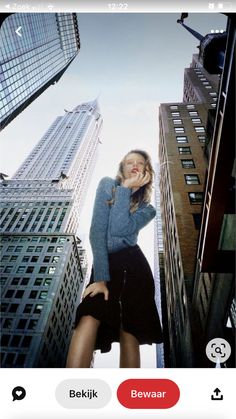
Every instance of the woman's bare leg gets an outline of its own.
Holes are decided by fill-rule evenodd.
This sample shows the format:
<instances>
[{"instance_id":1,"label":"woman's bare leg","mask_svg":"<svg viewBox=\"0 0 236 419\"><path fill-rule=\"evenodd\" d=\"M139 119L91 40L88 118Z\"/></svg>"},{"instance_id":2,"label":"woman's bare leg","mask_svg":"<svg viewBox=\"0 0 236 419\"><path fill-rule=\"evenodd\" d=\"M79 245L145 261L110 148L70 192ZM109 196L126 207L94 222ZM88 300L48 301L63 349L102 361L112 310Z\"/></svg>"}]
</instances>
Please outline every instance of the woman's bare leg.
<instances>
[{"instance_id":1,"label":"woman's bare leg","mask_svg":"<svg viewBox=\"0 0 236 419\"><path fill-rule=\"evenodd\" d=\"M66 367L69 368L89 368L91 363L96 340L97 332L98 328L100 324L100 321L91 316L82 316L73 334L68 353Z\"/></svg>"},{"instance_id":2,"label":"woman's bare leg","mask_svg":"<svg viewBox=\"0 0 236 419\"><path fill-rule=\"evenodd\" d=\"M120 368L140 368L140 354L139 343L135 336L122 330L120 332Z\"/></svg>"}]
</instances>

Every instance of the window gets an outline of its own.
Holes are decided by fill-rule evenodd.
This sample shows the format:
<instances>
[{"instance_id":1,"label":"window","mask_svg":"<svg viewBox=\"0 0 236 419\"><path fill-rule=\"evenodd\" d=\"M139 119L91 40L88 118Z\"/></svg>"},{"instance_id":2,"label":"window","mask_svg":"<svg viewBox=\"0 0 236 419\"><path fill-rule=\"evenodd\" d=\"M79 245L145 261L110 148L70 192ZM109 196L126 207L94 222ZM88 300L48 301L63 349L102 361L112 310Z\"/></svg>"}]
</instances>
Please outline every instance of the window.
<instances>
[{"instance_id":1,"label":"window","mask_svg":"<svg viewBox=\"0 0 236 419\"><path fill-rule=\"evenodd\" d=\"M191 214L193 215L193 219L196 231L197 230L199 230L201 225L201 214L199 213L194 213L196 214Z\"/></svg>"},{"instance_id":2,"label":"window","mask_svg":"<svg viewBox=\"0 0 236 419\"><path fill-rule=\"evenodd\" d=\"M13 322L13 318L9 318L5 319L3 326L3 328L10 329L11 329Z\"/></svg>"},{"instance_id":3,"label":"window","mask_svg":"<svg viewBox=\"0 0 236 419\"><path fill-rule=\"evenodd\" d=\"M40 266L39 273L45 273L47 269L47 267L41 267Z\"/></svg>"},{"instance_id":4,"label":"window","mask_svg":"<svg viewBox=\"0 0 236 419\"><path fill-rule=\"evenodd\" d=\"M189 110L190 109L195 109L195 105L192 104L189 104L185 107Z\"/></svg>"},{"instance_id":5,"label":"window","mask_svg":"<svg viewBox=\"0 0 236 419\"><path fill-rule=\"evenodd\" d=\"M187 195L189 195L189 199L191 204L202 204L203 200L203 193L201 192L191 192Z\"/></svg>"},{"instance_id":6,"label":"window","mask_svg":"<svg viewBox=\"0 0 236 419\"><path fill-rule=\"evenodd\" d=\"M31 262L37 262L39 258L38 256L32 256L31 258Z\"/></svg>"},{"instance_id":7,"label":"window","mask_svg":"<svg viewBox=\"0 0 236 419\"><path fill-rule=\"evenodd\" d=\"M204 134L203 136L202 135L198 136L198 138L199 142L204 143L206 142L206 137Z\"/></svg>"},{"instance_id":8,"label":"window","mask_svg":"<svg viewBox=\"0 0 236 419\"><path fill-rule=\"evenodd\" d=\"M50 262L50 256L45 256L43 260L44 263L46 263Z\"/></svg>"},{"instance_id":9,"label":"window","mask_svg":"<svg viewBox=\"0 0 236 419\"><path fill-rule=\"evenodd\" d=\"M174 126L175 125L182 125L183 124L182 119L173 119Z\"/></svg>"},{"instance_id":10,"label":"window","mask_svg":"<svg viewBox=\"0 0 236 419\"><path fill-rule=\"evenodd\" d=\"M178 147L179 154L191 154L191 152L190 147Z\"/></svg>"},{"instance_id":11,"label":"window","mask_svg":"<svg viewBox=\"0 0 236 419\"><path fill-rule=\"evenodd\" d=\"M12 298L14 293L14 290L8 290L5 295L5 298Z\"/></svg>"},{"instance_id":12,"label":"window","mask_svg":"<svg viewBox=\"0 0 236 419\"><path fill-rule=\"evenodd\" d=\"M18 285L20 281L20 278L13 278L12 283L11 281L11 285Z\"/></svg>"},{"instance_id":13,"label":"window","mask_svg":"<svg viewBox=\"0 0 236 419\"><path fill-rule=\"evenodd\" d=\"M200 184L198 175L194 174L189 174L191 175L184 175L186 184L190 185L195 184Z\"/></svg>"},{"instance_id":14,"label":"window","mask_svg":"<svg viewBox=\"0 0 236 419\"><path fill-rule=\"evenodd\" d=\"M34 284L34 286L40 286L42 283L43 279L41 278L36 278Z\"/></svg>"},{"instance_id":15,"label":"window","mask_svg":"<svg viewBox=\"0 0 236 419\"><path fill-rule=\"evenodd\" d=\"M186 136L177 136L176 139L178 143L188 143L188 140Z\"/></svg>"},{"instance_id":16,"label":"window","mask_svg":"<svg viewBox=\"0 0 236 419\"><path fill-rule=\"evenodd\" d=\"M4 335L6 334L2 335L1 342L1 346L8 346L8 345L11 335Z\"/></svg>"},{"instance_id":17,"label":"window","mask_svg":"<svg viewBox=\"0 0 236 419\"><path fill-rule=\"evenodd\" d=\"M46 299L47 297L48 291L41 291L39 297L41 299Z\"/></svg>"},{"instance_id":18,"label":"window","mask_svg":"<svg viewBox=\"0 0 236 419\"><path fill-rule=\"evenodd\" d=\"M42 304L38 304L35 306L34 313L36 314L40 314L43 308L43 305Z\"/></svg>"},{"instance_id":19,"label":"window","mask_svg":"<svg viewBox=\"0 0 236 419\"><path fill-rule=\"evenodd\" d=\"M17 329L24 329L26 325L27 321L27 319L20 319L18 322Z\"/></svg>"},{"instance_id":20,"label":"window","mask_svg":"<svg viewBox=\"0 0 236 419\"><path fill-rule=\"evenodd\" d=\"M23 278L21 281L21 285L28 285L29 281L29 278Z\"/></svg>"},{"instance_id":21,"label":"window","mask_svg":"<svg viewBox=\"0 0 236 419\"><path fill-rule=\"evenodd\" d=\"M52 266L51 265L48 269L48 273L50 274L54 274L56 269L56 267Z\"/></svg>"},{"instance_id":22,"label":"window","mask_svg":"<svg viewBox=\"0 0 236 419\"><path fill-rule=\"evenodd\" d=\"M170 108L172 110L178 110L178 105L171 105Z\"/></svg>"},{"instance_id":23,"label":"window","mask_svg":"<svg viewBox=\"0 0 236 419\"><path fill-rule=\"evenodd\" d=\"M174 117L179 117L180 116L180 112L171 112L171 116Z\"/></svg>"},{"instance_id":24,"label":"window","mask_svg":"<svg viewBox=\"0 0 236 419\"><path fill-rule=\"evenodd\" d=\"M174 129L176 133L184 133L185 131L183 127L175 127Z\"/></svg>"},{"instance_id":25,"label":"window","mask_svg":"<svg viewBox=\"0 0 236 419\"><path fill-rule=\"evenodd\" d=\"M34 246L28 246L27 251L28 252L33 252L34 250Z\"/></svg>"},{"instance_id":26,"label":"window","mask_svg":"<svg viewBox=\"0 0 236 419\"><path fill-rule=\"evenodd\" d=\"M24 308L23 313L29 313L27 314L31 313L31 312L33 305L32 304L26 304Z\"/></svg>"},{"instance_id":27,"label":"window","mask_svg":"<svg viewBox=\"0 0 236 419\"><path fill-rule=\"evenodd\" d=\"M25 270L25 266L19 266L17 270L17 273L23 273Z\"/></svg>"},{"instance_id":28,"label":"window","mask_svg":"<svg viewBox=\"0 0 236 419\"><path fill-rule=\"evenodd\" d=\"M210 96L215 97L217 96L217 93L215 92L209 92Z\"/></svg>"},{"instance_id":29,"label":"window","mask_svg":"<svg viewBox=\"0 0 236 419\"><path fill-rule=\"evenodd\" d=\"M193 160L191 159L188 160L186 159L182 160L181 161L182 167L185 168L195 168L195 165Z\"/></svg>"},{"instance_id":30,"label":"window","mask_svg":"<svg viewBox=\"0 0 236 419\"><path fill-rule=\"evenodd\" d=\"M8 305L7 303L1 303L1 311L2 313L7 311Z\"/></svg>"},{"instance_id":31,"label":"window","mask_svg":"<svg viewBox=\"0 0 236 419\"><path fill-rule=\"evenodd\" d=\"M32 340L32 336L24 336L21 346L22 347L29 347Z\"/></svg>"},{"instance_id":32,"label":"window","mask_svg":"<svg viewBox=\"0 0 236 419\"><path fill-rule=\"evenodd\" d=\"M198 133L199 132L205 132L205 128L202 126L196 126L198 127L194 127L196 132Z\"/></svg>"},{"instance_id":33,"label":"window","mask_svg":"<svg viewBox=\"0 0 236 419\"><path fill-rule=\"evenodd\" d=\"M8 252L12 252L14 250L14 246L8 246L7 251Z\"/></svg>"},{"instance_id":34,"label":"window","mask_svg":"<svg viewBox=\"0 0 236 419\"><path fill-rule=\"evenodd\" d=\"M52 279L51 278L47 278L44 280L44 284L42 285L49 287L52 281Z\"/></svg>"},{"instance_id":35,"label":"window","mask_svg":"<svg viewBox=\"0 0 236 419\"><path fill-rule=\"evenodd\" d=\"M17 292L16 290L15 298L19 299L23 297L24 293L24 291L22 290L18 290Z\"/></svg>"},{"instance_id":36,"label":"window","mask_svg":"<svg viewBox=\"0 0 236 419\"><path fill-rule=\"evenodd\" d=\"M31 291L29 297L31 299L36 299L37 297L37 293L39 292L35 291Z\"/></svg>"},{"instance_id":37,"label":"window","mask_svg":"<svg viewBox=\"0 0 236 419\"><path fill-rule=\"evenodd\" d=\"M47 250L47 252L53 252L54 251L54 247L53 246L49 246Z\"/></svg>"},{"instance_id":38,"label":"window","mask_svg":"<svg viewBox=\"0 0 236 419\"><path fill-rule=\"evenodd\" d=\"M63 250L63 246L57 246L56 248L56 252L59 253L61 253Z\"/></svg>"},{"instance_id":39,"label":"window","mask_svg":"<svg viewBox=\"0 0 236 419\"><path fill-rule=\"evenodd\" d=\"M9 312L14 313L16 312L19 306L19 304L10 304L9 311Z\"/></svg>"},{"instance_id":40,"label":"window","mask_svg":"<svg viewBox=\"0 0 236 419\"><path fill-rule=\"evenodd\" d=\"M22 262L28 262L30 258L29 256L25 256L22 258Z\"/></svg>"},{"instance_id":41,"label":"window","mask_svg":"<svg viewBox=\"0 0 236 419\"><path fill-rule=\"evenodd\" d=\"M191 117L192 121L193 124L200 123L202 122L200 118L192 118Z\"/></svg>"},{"instance_id":42,"label":"window","mask_svg":"<svg viewBox=\"0 0 236 419\"><path fill-rule=\"evenodd\" d=\"M190 111L188 112L190 117L193 117L198 116L198 112L196 111Z\"/></svg>"},{"instance_id":43,"label":"window","mask_svg":"<svg viewBox=\"0 0 236 419\"><path fill-rule=\"evenodd\" d=\"M35 252L41 252L43 248L42 246L36 246Z\"/></svg>"},{"instance_id":44,"label":"window","mask_svg":"<svg viewBox=\"0 0 236 419\"><path fill-rule=\"evenodd\" d=\"M21 336L19 335L14 335L12 338L11 342L11 346L16 347L18 347L21 339Z\"/></svg>"},{"instance_id":45,"label":"window","mask_svg":"<svg viewBox=\"0 0 236 419\"><path fill-rule=\"evenodd\" d=\"M14 366L16 367L19 366L23 366L26 358L26 354L18 354L16 362Z\"/></svg>"},{"instance_id":46,"label":"window","mask_svg":"<svg viewBox=\"0 0 236 419\"><path fill-rule=\"evenodd\" d=\"M36 326L37 326L38 320L30 320L29 322L28 329L33 330L35 330Z\"/></svg>"},{"instance_id":47,"label":"window","mask_svg":"<svg viewBox=\"0 0 236 419\"><path fill-rule=\"evenodd\" d=\"M54 256L52 260L53 263L57 263L59 261L60 257L58 256Z\"/></svg>"},{"instance_id":48,"label":"window","mask_svg":"<svg viewBox=\"0 0 236 419\"><path fill-rule=\"evenodd\" d=\"M29 266L26 270L26 273L32 273L34 271L34 267L33 266Z\"/></svg>"}]
</instances>

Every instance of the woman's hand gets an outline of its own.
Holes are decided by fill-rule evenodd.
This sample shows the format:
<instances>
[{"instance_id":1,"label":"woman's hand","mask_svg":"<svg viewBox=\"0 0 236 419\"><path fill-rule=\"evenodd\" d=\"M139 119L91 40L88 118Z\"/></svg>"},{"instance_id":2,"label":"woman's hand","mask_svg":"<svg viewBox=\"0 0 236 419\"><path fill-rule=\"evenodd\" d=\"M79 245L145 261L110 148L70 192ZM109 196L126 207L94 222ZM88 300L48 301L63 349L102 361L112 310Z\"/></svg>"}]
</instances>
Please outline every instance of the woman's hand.
<instances>
[{"instance_id":1,"label":"woman's hand","mask_svg":"<svg viewBox=\"0 0 236 419\"><path fill-rule=\"evenodd\" d=\"M104 294L104 298L106 301L108 300L109 292L105 281L98 281L100 282L95 282L89 285L85 290L83 294L82 299L83 299L88 295L91 297L93 297L98 294L100 293Z\"/></svg>"},{"instance_id":2,"label":"woman's hand","mask_svg":"<svg viewBox=\"0 0 236 419\"><path fill-rule=\"evenodd\" d=\"M147 170L145 174L138 172L136 175L126 179L123 181L122 186L130 188L139 188L143 186L149 182L151 178L150 174Z\"/></svg>"}]
</instances>

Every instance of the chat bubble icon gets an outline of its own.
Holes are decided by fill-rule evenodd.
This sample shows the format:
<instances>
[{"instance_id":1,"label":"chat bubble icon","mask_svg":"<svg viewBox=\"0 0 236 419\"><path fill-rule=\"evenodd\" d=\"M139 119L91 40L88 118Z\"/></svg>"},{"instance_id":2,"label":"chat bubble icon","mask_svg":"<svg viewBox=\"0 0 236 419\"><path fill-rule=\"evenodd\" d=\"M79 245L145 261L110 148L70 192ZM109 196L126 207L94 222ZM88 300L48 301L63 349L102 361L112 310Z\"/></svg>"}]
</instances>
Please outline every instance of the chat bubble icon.
<instances>
[{"instance_id":1,"label":"chat bubble icon","mask_svg":"<svg viewBox=\"0 0 236 419\"><path fill-rule=\"evenodd\" d=\"M26 391L23 387L19 386L15 387L14 387L12 391L13 401L18 400L22 400L24 399L26 395Z\"/></svg>"}]
</instances>

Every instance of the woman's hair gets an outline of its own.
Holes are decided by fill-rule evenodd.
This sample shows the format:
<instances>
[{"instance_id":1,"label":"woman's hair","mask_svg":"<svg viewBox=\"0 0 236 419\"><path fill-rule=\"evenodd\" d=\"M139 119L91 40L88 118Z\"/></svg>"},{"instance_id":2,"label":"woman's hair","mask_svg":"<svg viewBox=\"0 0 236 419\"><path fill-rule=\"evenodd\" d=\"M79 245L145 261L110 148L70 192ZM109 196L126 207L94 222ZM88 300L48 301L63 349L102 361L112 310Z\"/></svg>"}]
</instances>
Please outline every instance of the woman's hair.
<instances>
[{"instance_id":1,"label":"woman's hair","mask_svg":"<svg viewBox=\"0 0 236 419\"><path fill-rule=\"evenodd\" d=\"M141 187L135 192L131 195L130 212L134 212L142 202L150 203L152 191L152 186L154 174L154 171L152 167L150 156L144 151L139 149L135 149L128 152L121 161L119 165L118 172L116 176L116 180L120 185L124 179L124 163L128 155L132 153L140 154L144 158L145 162L145 169L150 175L150 179L148 183ZM114 196L108 203L110 204L114 203ZM114 195L115 189L114 187L113 193Z\"/></svg>"}]
</instances>

